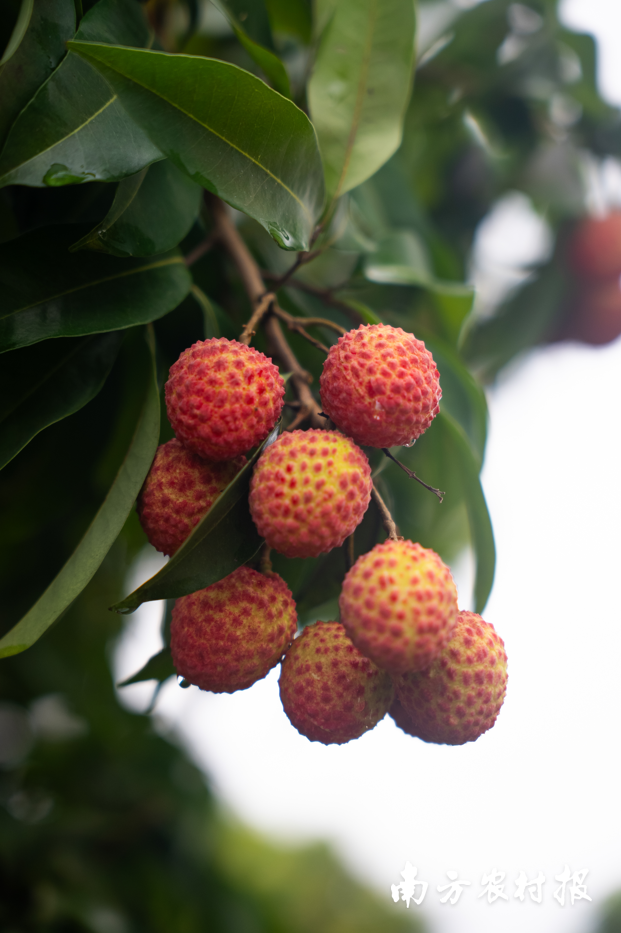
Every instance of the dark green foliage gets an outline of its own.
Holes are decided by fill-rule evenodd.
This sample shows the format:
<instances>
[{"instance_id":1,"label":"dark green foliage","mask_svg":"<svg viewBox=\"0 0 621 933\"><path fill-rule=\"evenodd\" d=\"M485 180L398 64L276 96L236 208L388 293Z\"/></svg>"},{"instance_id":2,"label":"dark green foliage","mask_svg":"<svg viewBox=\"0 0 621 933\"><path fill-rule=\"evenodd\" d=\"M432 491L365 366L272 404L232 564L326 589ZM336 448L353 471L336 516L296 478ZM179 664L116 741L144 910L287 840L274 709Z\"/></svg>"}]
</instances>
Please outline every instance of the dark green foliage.
<instances>
[{"instance_id":1,"label":"dark green foliage","mask_svg":"<svg viewBox=\"0 0 621 933\"><path fill-rule=\"evenodd\" d=\"M283 324L285 338L316 394L326 348L338 340L338 329L383 322L412 332L428 343L441 374L441 414L412 448L392 451L407 469L446 494L442 503L379 451L368 450L375 481L402 533L452 560L470 546L476 561L475 602L482 611L492 586L495 562L492 528L479 478L485 454L487 411L481 380L490 380L519 353L560 336L570 284L564 253L565 233L586 208L579 167L586 151L594 160L621 154L621 119L596 90L594 41L559 24L555 0L488 1L455 15L420 58L413 91L414 0L246 0L217 0L223 17L214 25L205 0L87 0L8 0L0 6L0 483L2 593L0 682L6 697L23 709L43 694L60 693L89 731L55 744L38 738L29 759L2 774L0 927L9 931L97 930L97 911L128 930L274 931L403 929L397 922L341 878L342 903L327 880L335 865L319 850L284 855L215 822L209 794L183 755L152 732L149 721L118 709L103 651L120 622L107 606L130 611L146 599L174 598L215 581L256 556L261 544L249 514L246 495L252 460L164 570L129 597L123 590L125 570L145 540L132 507L158 445L172 437L160 391L169 367L192 342L211 337L238 338L264 288L274 288L281 307L298 318L323 318L305 329L315 343ZM545 216L557 241L552 255L483 319L467 280L474 232L499 197L517 189ZM304 562L271 555L298 602L300 624L337 616L340 587L352 556L349 546ZM353 536L353 558L371 549L387 533L374 503ZM166 648L131 679L162 683L172 672ZM260 324L252 342L288 370L293 361ZM236 247L224 235L216 195L238 210ZM282 428L287 429L298 411L300 382L289 378ZM298 900L288 892L300 872L310 878ZM260 881L263 862L271 864L279 883ZM420 19L433 12L435 0L420 3ZM256 880L239 885L238 872Z\"/></svg>"}]
</instances>

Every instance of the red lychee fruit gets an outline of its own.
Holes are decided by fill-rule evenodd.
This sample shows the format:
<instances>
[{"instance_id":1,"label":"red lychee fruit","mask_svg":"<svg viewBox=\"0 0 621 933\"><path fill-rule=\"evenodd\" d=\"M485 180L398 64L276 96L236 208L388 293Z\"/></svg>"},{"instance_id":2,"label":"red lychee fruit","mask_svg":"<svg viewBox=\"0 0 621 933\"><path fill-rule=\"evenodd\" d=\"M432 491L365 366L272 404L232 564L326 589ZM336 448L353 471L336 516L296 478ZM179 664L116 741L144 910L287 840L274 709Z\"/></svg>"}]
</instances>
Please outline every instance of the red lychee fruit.
<instances>
[{"instance_id":1,"label":"red lychee fruit","mask_svg":"<svg viewBox=\"0 0 621 933\"><path fill-rule=\"evenodd\" d=\"M360 444L380 448L411 444L427 429L438 412L441 395L438 372L431 354L422 342L399 327L379 324L360 326L357 330L346 333L330 348L320 380L320 391L323 410L340 430Z\"/></svg>"},{"instance_id":2,"label":"red lychee fruit","mask_svg":"<svg viewBox=\"0 0 621 933\"><path fill-rule=\"evenodd\" d=\"M193 452L212 461L230 460L262 442L274 427L282 411L285 386L277 367L263 354L252 348L225 338L212 338L195 344L183 352L171 368L165 391L168 417L178 439Z\"/></svg>"},{"instance_id":3,"label":"red lychee fruit","mask_svg":"<svg viewBox=\"0 0 621 933\"><path fill-rule=\"evenodd\" d=\"M567 255L572 270L580 276L593 279L619 277L621 273L621 211L614 211L603 217L588 217L579 222L573 231L567 247Z\"/></svg>"},{"instance_id":4,"label":"red lychee fruit","mask_svg":"<svg viewBox=\"0 0 621 933\"><path fill-rule=\"evenodd\" d=\"M409 540L392 540L388 539L360 557L345 577L339 602L341 621L355 645L381 668L393 673L420 670L428 666L449 640L458 615L457 592L450 571L435 552Z\"/></svg>"},{"instance_id":5,"label":"red lychee fruit","mask_svg":"<svg viewBox=\"0 0 621 933\"><path fill-rule=\"evenodd\" d=\"M189 451L175 438L158 447L152 465L138 498L137 507L140 522L151 544L159 551L167 555L173 555L213 504L220 494L233 479L246 462L243 456L231 461L219 463L210 462Z\"/></svg>"},{"instance_id":6,"label":"red lychee fruit","mask_svg":"<svg viewBox=\"0 0 621 933\"><path fill-rule=\"evenodd\" d=\"M404 731L425 741L440 744L458 745L475 740L494 725L506 694L507 674L507 658L503 642L492 626L474 612L460 612L451 640L429 667L416 673L406 673L393 677L398 699L391 709L391 715Z\"/></svg>"},{"instance_id":7,"label":"red lychee fruit","mask_svg":"<svg viewBox=\"0 0 621 933\"><path fill-rule=\"evenodd\" d=\"M246 566L241 566L222 580L206 588L176 600L172 613L170 646L174 665L178 674L202 689L218 693L229 693L247 688L267 674L280 660L294 637L297 624L296 606L284 580L275 573L262 574Z\"/></svg>"},{"instance_id":8,"label":"red lychee fruit","mask_svg":"<svg viewBox=\"0 0 621 933\"><path fill-rule=\"evenodd\" d=\"M593 283L581 290L574 301L562 333L563 338L570 339L597 346L606 345L621 335L621 290L619 278L616 278Z\"/></svg>"},{"instance_id":9,"label":"red lychee fruit","mask_svg":"<svg viewBox=\"0 0 621 933\"><path fill-rule=\"evenodd\" d=\"M389 675L380 670L353 645L342 625L336 622L318 622L307 627L288 650L283 661L279 684L284 711L296 729L310 740L330 744L342 744L358 737L375 726L384 716L390 707L394 694L394 689Z\"/></svg>"},{"instance_id":10,"label":"red lychee fruit","mask_svg":"<svg viewBox=\"0 0 621 933\"><path fill-rule=\"evenodd\" d=\"M250 485L250 512L259 532L270 546L287 557L314 557L342 544L360 523L370 501L372 485L368 458L350 439L334 431L314 430L283 433L259 458Z\"/></svg>"}]
</instances>

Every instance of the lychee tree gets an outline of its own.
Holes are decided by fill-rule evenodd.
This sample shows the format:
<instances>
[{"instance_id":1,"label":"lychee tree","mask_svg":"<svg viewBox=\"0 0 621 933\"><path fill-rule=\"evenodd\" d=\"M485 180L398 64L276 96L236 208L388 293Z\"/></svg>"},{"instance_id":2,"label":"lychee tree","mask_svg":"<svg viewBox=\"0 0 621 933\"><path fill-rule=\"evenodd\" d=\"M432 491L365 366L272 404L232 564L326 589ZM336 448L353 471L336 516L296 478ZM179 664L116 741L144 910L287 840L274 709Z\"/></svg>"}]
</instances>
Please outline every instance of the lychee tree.
<instances>
[{"instance_id":1,"label":"lychee tree","mask_svg":"<svg viewBox=\"0 0 621 933\"><path fill-rule=\"evenodd\" d=\"M3 11L6 49L0 64L0 350L3 354L0 450L7 531L3 555L9 585L0 655L7 658L32 646L71 607L120 539L133 555L164 512L156 547L172 556L162 571L111 607L129 613L147 600L166 599L165 648L132 679L163 681L174 673L169 647L174 602L217 585L243 567L283 580L295 600L300 627L341 617L358 649L365 643L343 616L342 581L381 541L414 542L444 565L469 546L475 557L474 609L483 611L492 586L495 556L491 525L479 479L485 449L487 418L484 390L473 373L493 373L518 350L550 336L554 314L517 313L520 296L484 323L473 316L473 290L466 282L468 255L475 226L501 191L519 186L542 203L540 159L558 135L531 86L539 71L547 76L551 95L571 92L583 109L562 142L614 151L618 134L616 115L596 96L591 42L560 27L553 0L533 0L529 7L493 0L467 12L452 10L452 32L425 39L417 61L415 0L286 0L148 0L22 0ZM340 505L320 504L317 512L277 476L283 451L300 444ZM190 485L203 505L187 510L187 493L162 492L158 470L178 483L183 470L176 445L194 463ZM447 649L458 607L451 605L433 624L443 633L435 652ZM339 454L311 452L314 437L337 431ZM261 392L234 395L226 373L254 379ZM556 257L528 289L549 290L559 277ZM364 466L356 482L343 474L346 445ZM563 227L573 209L555 200L553 221ZM28 566L45 554L35 590ZM512 37L522 43L517 54L498 52ZM419 14L426 24L434 3L422 3ZM282 493L286 509L277 514L272 505ZM197 480L207 456L209 478ZM567 79L570 58L580 73ZM303 515L297 526L286 508Z\"/></svg>"}]
</instances>

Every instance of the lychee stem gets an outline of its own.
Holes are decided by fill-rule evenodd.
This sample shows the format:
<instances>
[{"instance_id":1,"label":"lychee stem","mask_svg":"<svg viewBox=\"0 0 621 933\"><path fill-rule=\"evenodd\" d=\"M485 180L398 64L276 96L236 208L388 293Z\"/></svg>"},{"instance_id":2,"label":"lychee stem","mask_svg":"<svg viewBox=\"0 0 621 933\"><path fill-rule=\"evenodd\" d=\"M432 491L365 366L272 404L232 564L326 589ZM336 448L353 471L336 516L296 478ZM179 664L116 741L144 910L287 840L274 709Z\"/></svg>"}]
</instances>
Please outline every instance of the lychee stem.
<instances>
[{"instance_id":1,"label":"lychee stem","mask_svg":"<svg viewBox=\"0 0 621 933\"><path fill-rule=\"evenodd\" d=\"M392 454L388 448L381 448L386 457L393 461L395 463L411 478L415 480L425 488L435 494L439 499L442 504L445 493L427 484L416 475L416 473L408 468L396 458Z\"/></svg>"},{"instance_id":2,"label":"lychee stem","mask_svg":"<svg viewBox=\"0 0 621 933\"><path fill-rule=\"evenodd\" d=\"M255 310L241 336L254 328L254 321L261 304L268 295L262 278L260 269L234 224L224 203L214 195L207 193L206 198L212 210L218 238L233 260L241 277L247 294ZM308 418L313 427L325 427L325 422L319 415L320 408L309 387L309 375L300 364L288 343L278 321L273 314L266 313L277 305L274 297L262 311L265 332L274 347L275 353L287 371L292 373L291 380L301 404L300 412L288 430ZM250 344L251 335L247 335Z\"/></svg>"},{"instance_id":3,"label":"lychee stem","mask_svg":"<svg viewBox=\"0 0 621 933\"><path fill-rule=\"evenodd\" d=\"M271 549L267 543L264 543L261 548L260 552L258 569L260 573L265 574L272 573L273 567L270 557Z\"/></svg>"},{"instance_id":4,"label":"lychee stem","mask_svg":"<svg viewBox=\"0 0 621 933\"><path fill-rule=\"evenodd\" d=\"M396 541L403 540L403 537L399 535L397 526L393 519L389 510L377 489L373 483L371 495L377 506L381 516L383 524L389 538Z\"/></svg>"},{"instance_id":5,"label":"lychee stem","mask_svg":"<svg viewBox=\"0 0 621 933\"><path fill-rule=\"evenodd\" d=\"M244 327L242 332L239 338L239 342L249 346L253 337L256 333L256 328L264 316L272 310L275 300L275 294L271 292L267 292L259 301L251 317Z\"/></svg>"}]
</instances>

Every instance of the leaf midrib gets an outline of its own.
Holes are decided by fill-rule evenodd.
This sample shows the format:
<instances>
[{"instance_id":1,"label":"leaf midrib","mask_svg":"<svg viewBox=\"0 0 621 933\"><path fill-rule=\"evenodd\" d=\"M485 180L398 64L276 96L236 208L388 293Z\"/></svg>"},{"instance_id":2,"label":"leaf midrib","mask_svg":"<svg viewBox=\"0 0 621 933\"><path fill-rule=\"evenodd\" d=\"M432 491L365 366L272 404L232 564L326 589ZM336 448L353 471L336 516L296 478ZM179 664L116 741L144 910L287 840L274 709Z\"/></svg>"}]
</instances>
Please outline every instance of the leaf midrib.
<instances>
[{"instance_id":1,"label":"leaf midrib","mask_svg":"<svg viewBox=\"0 0 621 933\"><path fill-rule=\"evenodd\" d=\"M193 115L185 110L177 103L160 93L156 93L151 88L132 77L129 77L107 63L102 62L106 67L145 90L154 96L161 99L218 138L253 163L262 170L278 184L297 202L311 222L313 218L307 207L295 193L286 184L252 156ZM149 50L131 50L145 54L152 54L157 55L162 53ZM195 59L195 56L177 54L175 58ZM216 61L218 60L205 58L206 61ZM118 48L115 46L106 46L110 48ZM89 53L83 53L87 58ZM279 93L272 88L273 93ZM89 56L97 60L96 56Z\"/></svg>"}]
</instances>

